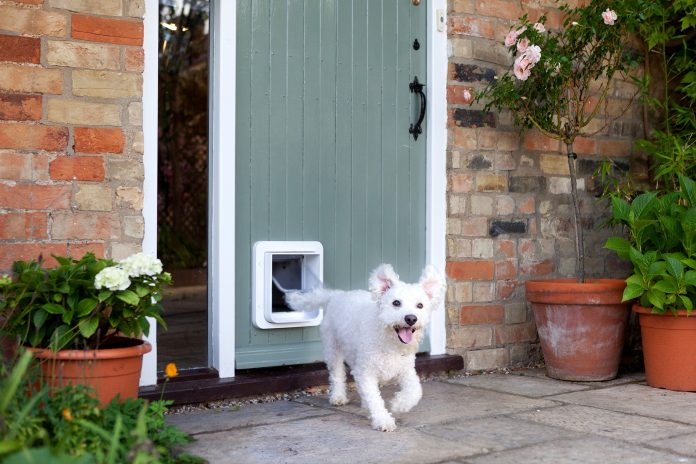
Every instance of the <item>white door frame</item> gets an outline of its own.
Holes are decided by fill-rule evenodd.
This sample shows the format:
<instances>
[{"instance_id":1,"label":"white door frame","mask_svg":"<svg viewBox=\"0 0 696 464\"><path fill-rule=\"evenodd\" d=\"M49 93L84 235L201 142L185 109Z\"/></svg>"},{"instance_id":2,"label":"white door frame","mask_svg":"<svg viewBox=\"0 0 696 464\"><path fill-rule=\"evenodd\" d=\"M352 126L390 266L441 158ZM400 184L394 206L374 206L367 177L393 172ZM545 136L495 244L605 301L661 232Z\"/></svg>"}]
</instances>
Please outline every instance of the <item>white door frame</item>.
<instances>
[{"instance_id":1,"label":"white door frame","mask_svg":"<svg viewBox=\"0 0 696 464\"><path fill-rule=\"evenodd\" d=\"M209 193L210 225L209 239L211 256L208 279L211 310L209 320L209 364L218 370L220 378L234 377L235 371L235 286L227 283L235 283L235 216L234 212L235 200L235 138L236 0L211 0L211 88L215 90L210 99L210 176L211 184ZM435 265L444 275L446 260L446 184L447 108L446 92L447 60L446 0L429 0L427 4L427 95L429 104L427 109L426 226L426 262ZM144 164L145 173L143 214L145 222L144 252L156 253L157 220L157 166L158 56L159 0L147 0L144 33L145 64L143 98L143 126L145 147ZM443 304L432 315L430 337L431 354L444 354L446 346L446 318ZM154 322L149 338L154 350L145 357L140 385L152 385L156 383L156 330Z\"/></svg>"}]
</instances>

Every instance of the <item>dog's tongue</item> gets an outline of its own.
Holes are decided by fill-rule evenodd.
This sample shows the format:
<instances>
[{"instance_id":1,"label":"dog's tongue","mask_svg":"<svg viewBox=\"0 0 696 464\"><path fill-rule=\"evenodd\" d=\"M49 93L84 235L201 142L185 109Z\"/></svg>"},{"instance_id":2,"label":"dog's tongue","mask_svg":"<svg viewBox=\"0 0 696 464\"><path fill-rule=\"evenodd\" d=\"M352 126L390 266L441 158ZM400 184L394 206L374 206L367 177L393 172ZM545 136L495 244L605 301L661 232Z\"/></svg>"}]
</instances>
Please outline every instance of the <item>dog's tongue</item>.
<instances>
[{"instance_id":1,"label":"dog's tongue","mask_svg":"<svg viewBox=\"0 0 696 464\"><path fill-rule=\"evenodd\" d=\"M407 344L411 342L413 333L411 328L407 328L400 328L398 331L398 335L400 339L403 343Z\"/></svg>"}]
</instances>

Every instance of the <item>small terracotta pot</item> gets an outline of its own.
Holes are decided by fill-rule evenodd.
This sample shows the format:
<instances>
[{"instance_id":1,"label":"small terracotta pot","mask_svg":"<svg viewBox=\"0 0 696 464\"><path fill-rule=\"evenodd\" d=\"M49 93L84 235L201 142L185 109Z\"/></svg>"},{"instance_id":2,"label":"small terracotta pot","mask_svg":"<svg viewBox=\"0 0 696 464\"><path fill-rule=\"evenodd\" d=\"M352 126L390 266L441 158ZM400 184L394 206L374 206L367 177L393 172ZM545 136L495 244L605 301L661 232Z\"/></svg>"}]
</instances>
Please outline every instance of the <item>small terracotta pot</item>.
<instances>
[{"instance_id":1,"label":"small terracotta pot","mask_svg":"<svg viewBox=\"0 0 696 464\"><path fill-rule=\"evenodd\" d=\"M143 355L151 351L152 347L148 342L139 339L117 338L117 348L103 348L96 350L64 350L56 352L46 349L28 348L40 362L42 376L50 387L80 384L88 385L96 390L97 397L102 405L109 403L119 393L121 398L137 398Z\"/></svg>"},{"instance_id":2,"label":"small terracotta pot","mask_svg":"<svg viewBox=\"0 0 696 464\"><path fill-rule=\"evenodd\" d=\"M680 310L676 317L670 312L663 314L652 314L650 309L634 304L633 311L639 314L646 378L647 384L653 387L679 391L696 391L696 312L687 318L687 310Z\"/></svg>"},{"instance_id":3,"label":"small terracotta pot","mask_svg":"<svg viewBox=\"0 0 696 464\"><path fill-rule=\"evenodd\" d=\"M615 378L618 371L631 304L621 302L626 282L619 279L588 279L584 284L572 279L551 279L540 281L526 281L526 299L531 303L546 365L547 373L552 378L575 381L603 381Z\"/></svg>"}]
</instances>

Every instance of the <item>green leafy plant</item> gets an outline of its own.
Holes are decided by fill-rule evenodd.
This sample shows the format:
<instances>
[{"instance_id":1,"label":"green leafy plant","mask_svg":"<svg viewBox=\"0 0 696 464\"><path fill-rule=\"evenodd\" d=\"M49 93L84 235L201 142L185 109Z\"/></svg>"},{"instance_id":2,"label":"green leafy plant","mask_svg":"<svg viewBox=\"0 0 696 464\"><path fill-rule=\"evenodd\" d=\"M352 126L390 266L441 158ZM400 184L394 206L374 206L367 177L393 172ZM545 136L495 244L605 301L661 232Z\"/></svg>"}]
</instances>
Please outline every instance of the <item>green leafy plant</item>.
<instances>
[{"instance_id":1,"label":"green leafy plant","mask_svg":"<svg viewBox=\"0 0 696 464\"><path fill-rule=\"evenodd\" d=\"M613 237L607 241L605 247L614 250L621 258L630 260L633 265L633 273L627 280L627 285L623 297L624 301L638 299L642 306L653 308L653 312L663 313L669 310L674 313L679 309L686 309L690 315L696 301L696 182L680 174L678 178L680 190L662 194L655 192L642 193L629 203L617 196L612 198L613 219L626 227L629 238Z\"/></svg>"},{"instance_id":2,"label":"green leafy plant","mask_svg":"<svg viewBox=\"0 0 696 464\"><path fill-rule=\"evenodd\" d=\"M515 58L512 70L498 77L477 96L477 100L486 99L485 109L510 109L516 126L523 128L535 128L548 137L558 140L565 144L570 171L578 268L578 281L584 281L584 246L580 223L575 162L574 143L578 136L592 136L599 131L587 129L596 116L606 108L612 80L617 73L625 73L637 61L626 49L628 31L633 27L633 14L629 1L596 0L583 7L573 8L561 6L565 19L560 30L547 30L544 16L533 24L525 14L512 28L504 42Z\"/></svg>"},{"instance_id":3,"label":"green leafy plant","mask_svg":"<svg viewBox=\"0 0 696 464\"><path fill-rule=\"evenodd\" d=\"M0 461L10 463L100 463L109 464L127 462L143 464L148 463L199 463L205 461L196 457L175 452L177 446L192 442L192 437L175 427L165 424L165 413L170 401L158 401L150 402L140 399L113 400L102 409L89 388L81 385L52 389L50 396L45 388L36 388L37 382L30 369L31 353L25 352L11 369L6 366L0 367Z\"/></svg>"},{"instance_id":4,"label":"green leafy plant","mask_svg":"<svg viewBox=\"0 0 696 464\"><path fill-rule=\"evenodd\" d=\"M159 303L163 286L171 283L171 276L162 270L162 263L157 259L141 253L135 254L117 263L108 259L98 259L90 252L79 260L54 256L59 266L44 270L42 261L14 262L12 279L6 276L0 281L0 332L18 338L21 344L58 350L70 347L78 349L104 347L117 333L129 337L136 337L149 331L148 317L152 317L161 324L165 324L161 316L162 308Z\"/></svg>"}]
</instances>

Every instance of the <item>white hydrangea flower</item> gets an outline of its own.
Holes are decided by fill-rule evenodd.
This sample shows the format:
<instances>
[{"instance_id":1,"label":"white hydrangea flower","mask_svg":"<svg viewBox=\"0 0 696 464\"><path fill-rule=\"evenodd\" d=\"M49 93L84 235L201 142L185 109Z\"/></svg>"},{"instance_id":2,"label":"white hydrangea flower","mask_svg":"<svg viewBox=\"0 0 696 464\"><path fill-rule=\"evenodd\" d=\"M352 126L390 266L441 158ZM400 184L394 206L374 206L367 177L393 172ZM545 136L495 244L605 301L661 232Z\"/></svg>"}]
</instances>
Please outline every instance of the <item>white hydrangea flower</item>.
<instances>
[{"instance_id":1,"label":"white hydrangea flower","mask_svg":"<svg viewBox=\"0 0 696 464\"><path fill-rule=\"evenodd\" d=\"M136 277L144 275L152 276L161 273L163 269L162 263L159 259L144 253L137 253L126 258L119 263L119 266L127 272L130 277Z\"/></svg>"},{"instance_id":2,"label":"white hydrangea flower","mask_svg":"<svg viewBox=\"0 0 696 464\"><path fill-rule=\"evenodd\" d=\"M119 267L115 266L105 268L96 275L94 283L96 289L100 289L105 288L112 291L121 291L127 289L131 283L127 272Z\"/></svg>"}]
</instances>

